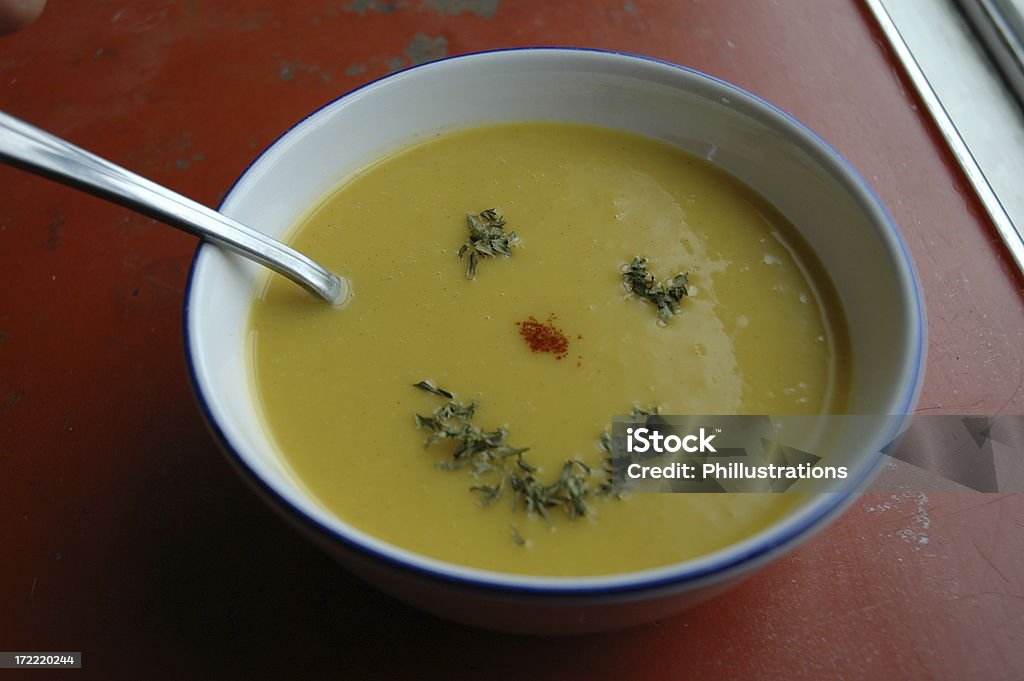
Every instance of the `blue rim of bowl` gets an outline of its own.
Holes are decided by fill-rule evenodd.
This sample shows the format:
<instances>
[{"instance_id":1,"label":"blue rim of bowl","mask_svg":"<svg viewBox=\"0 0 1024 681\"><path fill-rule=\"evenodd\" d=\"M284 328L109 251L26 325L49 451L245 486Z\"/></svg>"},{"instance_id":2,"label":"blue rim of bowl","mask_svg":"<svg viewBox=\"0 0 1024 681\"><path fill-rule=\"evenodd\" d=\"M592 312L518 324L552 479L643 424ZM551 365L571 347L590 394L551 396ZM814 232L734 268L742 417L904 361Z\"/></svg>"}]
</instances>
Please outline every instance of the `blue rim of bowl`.
<instances>
[{"instance_id":1,"label":"blue rim of bowl","mask_svg":"<svg viewBox=\"0 0 1024 681\"><path fill-rule=\"evenodd\" d=\"M617 595L631 595L696 584L711 577L726 576L782 550L816 527L830 521L874 475L881 460L881 453L844 492L829 493L829 504L822 504L818 512L749 548L718 563L687 569L685 561L675 574L654 578L639 578L634 582L604 586L591 586L514 584L446 573L383 554L314 519L293 504L254 472L232 445L213 415L201 389L192 354L189 321L191 295L196 269L203 250L214 245L201 241L195 252L188 272L183 309L183 335L188 378L202 413L223 451L268 500L285 509L307 529L371 560L437 582L507 594L575 598ZM603 49L553 46L535 46L481 51L453 56L409 67L366 83L327 102L289 127L255 157L235 180L218 205L218 211L254 165L292 131L327 108L367 88L405 73L450 61L503 53L542 52L586 53L623 57L666 66L715 83L773 112L808 137L854 181L852 188L859 188L878 211L887 230L881 233L894 239L907 272L914 305L912 340L916 340L911 374L899 415L907 416L916 400L922 384L926 333L921 285L910 253L889 212L873 189L845 157L799 120L766 100L731 83L691 68L653 57ZM901 430L898 425L885 440L891 440ZM504 578L510 577L505 573L493 573Z\"/></svg>"}]
</instances>

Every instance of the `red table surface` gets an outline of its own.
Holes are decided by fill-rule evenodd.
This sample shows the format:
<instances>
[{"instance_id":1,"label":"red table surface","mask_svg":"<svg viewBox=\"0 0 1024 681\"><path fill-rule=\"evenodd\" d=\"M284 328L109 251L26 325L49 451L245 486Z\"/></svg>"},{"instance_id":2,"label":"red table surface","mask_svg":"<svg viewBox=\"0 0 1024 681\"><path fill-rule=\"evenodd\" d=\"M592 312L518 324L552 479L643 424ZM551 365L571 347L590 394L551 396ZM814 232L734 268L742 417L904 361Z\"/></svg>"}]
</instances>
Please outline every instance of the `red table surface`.
<instances>
[{"instance_id":1,"label":"red table surface","mask_svg":"<svg viewBox=\"0 0 1024 681\"><path fill-rule=\"evenodd\" d=\"M180 319L186 272L197 241L150 220L13 169L0 171L0 651L84 650L84 676L94 678L213 678L285 674L350 678L561 678L1010 679L1024 676L1024 502L1019 495L865 495L833 526L727 595L671 619L624 632L560 639L517 637L470 629L421 614L363 585L286 526L247 489L219 453L186 386ZM1024 413L1024 308L1020 283L1001 244L864 8L852 0L578 0L404 0L51 2L38 24L0 41L0 108L213 206L253 157L296 120L346 91L398 68L432 58L500 47L559 44L638 52L693 67L751 90L795 115L833 144L869 180L895 217L919 268L928 304L929 357L921 410L983 414Z\"/></svg>"}]
</instances>

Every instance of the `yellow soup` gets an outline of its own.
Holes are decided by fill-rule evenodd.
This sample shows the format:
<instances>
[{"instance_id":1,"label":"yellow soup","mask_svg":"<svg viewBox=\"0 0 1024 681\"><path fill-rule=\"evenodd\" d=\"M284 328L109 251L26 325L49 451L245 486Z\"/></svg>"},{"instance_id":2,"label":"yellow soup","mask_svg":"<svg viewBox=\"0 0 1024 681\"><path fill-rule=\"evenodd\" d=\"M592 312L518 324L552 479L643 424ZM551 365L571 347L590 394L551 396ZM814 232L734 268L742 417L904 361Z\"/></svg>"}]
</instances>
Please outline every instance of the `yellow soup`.
<instances>
[{"instance_id":1,"label":"yellow soup","mask_svg":"<svg viewBox=\"0 0 1024 681\"><path fill-rule=\"evenodd\" d=\"M479 128L442 135L385 158L345 181L309 212L292 233L291 244L350 279L355 295L342 309L331 309L280 277L271 277L252 312L252 366L268 429L294 475L325 508L360 529L421 554L472 567L537 575L598 575L648 568L688 559L728 546L768 527L799 503L794 494L646 494L589 497L587 516L574 518L554 507L548 520L525 511L509 490L489 506L469 487L494 481L466 470L439 470L456 448L450 440L423 447L428 431L417 427L413 413L429 416L445 399L411 387L424 378L454 393L457 401L480 403L472 422L489 431L505 424L508 445L531 448L523 456L543 482L556 480L565 460L580 459L599 471L604 454L597 441L614 416L657 405L663 414L842 413L848 384L849 352L842 314L821 267L782 216L759 195L707 162L659 142L600 128L554 123L532 123ZM519 239L510 256L481 258L473 281L457 251L469 236L466 214L498 207ZM623 266L642 255L659 281L688 272L690 290L677 315L660 324L656 306L623 289Z\"/></svg>"}]
</instances>

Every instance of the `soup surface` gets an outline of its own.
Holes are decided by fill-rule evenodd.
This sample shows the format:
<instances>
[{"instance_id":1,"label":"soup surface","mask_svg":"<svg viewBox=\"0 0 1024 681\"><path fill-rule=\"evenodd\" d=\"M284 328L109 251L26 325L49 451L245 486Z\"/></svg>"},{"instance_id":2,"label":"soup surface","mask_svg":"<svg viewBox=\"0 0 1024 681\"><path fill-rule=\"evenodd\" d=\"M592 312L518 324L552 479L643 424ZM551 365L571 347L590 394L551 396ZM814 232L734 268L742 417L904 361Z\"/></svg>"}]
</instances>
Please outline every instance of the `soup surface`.
<instances>
[{"instance_id":1,"label":"soup surface","mask_svg":"<svg viewBox=\"0 0 1024 681\"><path fill-rule=\"evenodd\" d=\"M458 402L479 401L473 422L487 430L508 426L507 444L531 449L523 455L543 482L555 480L565 460L578 458L599 470L604 453L597 443L614 416L657 405L663 414L807 414L843 412L850 360L842 314L824 273L783 217L754 192L706 161L657 142L615 131L567 124L532 123L479 128L446 134L391 155L343 182L301 220L289 242L353 282L354 297L341 309L331 309L281 277L271 277L251 312L251 347L255 386L277 448L298 479L324 507L351 524L398 546L453 563L506 572L556 576L606 574L653 567L692 558L735 543L767 527L800 502L794 494L643 494L589 498L589 515L573 519L553 508L549 520L527 513L511 492L486 507L471 486L487 483L467 470L439 470L456 447L450 440L423 447L428 431L417 427L413 413L429 416L445 399L411 387L424 378L454 393ZM469 237L466 215L497 207L520 239L508 257L482 257L471 281L458 249ZM689 292L677 314L660 324L656 306L623 289L623 268L637 256L648 257L650 270L662 282L688 272Z\"/></svg>"}]
</instances>

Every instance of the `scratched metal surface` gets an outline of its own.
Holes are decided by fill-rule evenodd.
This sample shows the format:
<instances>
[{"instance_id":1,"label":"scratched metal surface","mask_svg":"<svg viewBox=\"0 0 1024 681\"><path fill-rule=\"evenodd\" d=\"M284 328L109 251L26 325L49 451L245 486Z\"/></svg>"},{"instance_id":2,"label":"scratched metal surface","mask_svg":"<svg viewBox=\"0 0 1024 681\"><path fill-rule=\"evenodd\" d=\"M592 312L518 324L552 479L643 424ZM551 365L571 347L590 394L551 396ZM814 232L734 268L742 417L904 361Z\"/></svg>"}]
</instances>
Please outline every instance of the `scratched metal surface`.
<instances>
[{"instance_id":1,"label":"scratched metal surface","mask_svg":"<svg viewBox=\"0 0 1024 681\"><path fill-rule=\"evenodd\" d=\"M865 496L826 532L718 600L669 620L627 632L564 640L514 638L443 623L364 587L286 527L244 488L214 447L185 384L180 323L183 287L195 240L138 216L9 169L0 172L0 650L83 650L85 678L145 677L272 675L296 664L314 673L356 678L440 677L658 679L687 675L743 679L1018 678L1024 659L1024 503L1020 496ZM215 204L250 160L292 122L343 92L395 69L441 56L497 47L549 44L592 46L648 54L691 66L747 87L793 113L833 143L869 179L895 216L920 269L929 308L929 365L920 410L987 414L1024 412L1024 310L1021 289L994 234L861 8L854 0L719 1L595 0L553 3L536 0L325 0L318 2L52 2L40 22L20 35L0 39L0 107L211 205Z\"/></svg>"}]
</instances>

